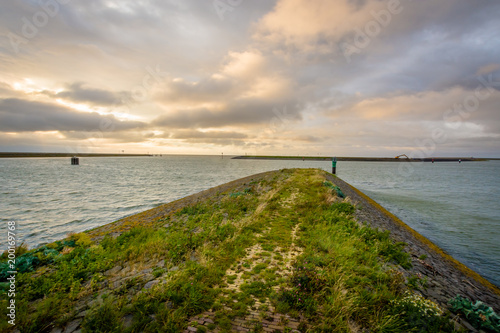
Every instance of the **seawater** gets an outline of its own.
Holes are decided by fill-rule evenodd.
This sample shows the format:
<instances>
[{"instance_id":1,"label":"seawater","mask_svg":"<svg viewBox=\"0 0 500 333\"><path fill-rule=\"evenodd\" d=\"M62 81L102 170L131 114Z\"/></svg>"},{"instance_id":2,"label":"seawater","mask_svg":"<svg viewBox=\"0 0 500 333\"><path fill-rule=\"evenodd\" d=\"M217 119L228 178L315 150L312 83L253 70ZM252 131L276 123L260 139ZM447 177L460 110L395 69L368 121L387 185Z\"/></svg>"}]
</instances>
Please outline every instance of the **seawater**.
<instances>
[{"instance_id":1,"label":"seawater","mask_svg":"<svg viewBox=\"0 0 500 333\"><path fill-rule=\"evenodd\" d=\"M114 221L125 216L137 213L235 179L261 172L286 168L320 168L331 172L331 162L260 160L240 160L217 156L175 156L152 157L80 158L80 166L71 166L69 158L0 159L0 220L6 235L6 221L16 221L20 239L31 247L63 238L68 232L79 232ZM496 285L500 285L500 190L497 186L500 175L500 161L446 163L342 162L337 163L337 175L371 197L414 229L432 241L454 257L482 275ZM6 247L6 240L0 239L1 251Z\"/></svg>"},{"instance_id":2,"label":"seawater","mask_svg":"<svg viewBox=\"0 0 500 333\"><path fill-rule=\"evenodd\" d=\"M365 193L398 217L415 230L426 237L455 258L480 274L496 285L500 286L500 189L498 185L500 178L500 161L486 161L484 162L473 162L409 163L344 162L340 177Z\"/></svg>"}]
</instances>

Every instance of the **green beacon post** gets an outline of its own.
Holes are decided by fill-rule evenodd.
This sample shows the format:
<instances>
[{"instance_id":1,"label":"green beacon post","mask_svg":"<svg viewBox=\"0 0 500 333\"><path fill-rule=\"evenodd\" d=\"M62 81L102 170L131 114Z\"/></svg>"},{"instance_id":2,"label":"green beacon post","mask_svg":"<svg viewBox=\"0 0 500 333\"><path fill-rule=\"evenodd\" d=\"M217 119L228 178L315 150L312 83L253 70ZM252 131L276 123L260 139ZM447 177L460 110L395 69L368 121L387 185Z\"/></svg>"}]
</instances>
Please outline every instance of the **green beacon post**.
<instances>
[{"instance_id":1,"label":"green beacon post","mask_svg":"<svg viewBox=\"0 0 500 333\"><path fill-rule=\"evenodd\" d=\"M332 174L336 174L336 172L337 158L336 157L332 157Z\"/></svg>"}]
</instances>

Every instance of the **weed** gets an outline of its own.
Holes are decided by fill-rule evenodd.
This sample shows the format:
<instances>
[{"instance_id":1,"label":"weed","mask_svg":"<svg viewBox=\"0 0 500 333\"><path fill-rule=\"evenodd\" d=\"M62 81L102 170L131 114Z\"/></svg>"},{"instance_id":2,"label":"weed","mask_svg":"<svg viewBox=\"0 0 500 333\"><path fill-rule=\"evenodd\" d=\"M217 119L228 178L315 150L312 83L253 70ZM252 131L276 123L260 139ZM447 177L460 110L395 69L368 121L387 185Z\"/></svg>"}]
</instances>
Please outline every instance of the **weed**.
<instances>
[{"instance_id":1,"label":"weed","mask_svg":"<svg viewBox=\"0 0 500 333\"><path fill-rule=\"evenodd\" d=\"M338 213L342 213L347 215L351 215L354 213L355 209L355 207L349 203L343 202L335 202L330 206L330 210L334 211Z\"/></svg>"},{"instance_id":2,"label":"weed","mask_svg":"<svg viewBox=\"0 0 500 333\"><path fill-rule=\"evenodd\" d=\"M155 278L157 278L163 275L163 274L167 271L163 268L156 267L154 268L152 273Z\"/></svg>"},{"instance_id":3,"label":"weed","mask_svg":"<svg viewBox=\"0 0 500 333\"><path fill-rule=\"evenodd\" d=\"M28 247L24 242L17 246L16 246L14 251L15 257L19 257L29 251ZM8 250L5 250L0 256L0 260L7 260L8 256Z\"/></svg>"},{"instance_id":4,"label":"weed","mask_svg":"<svg viewBox=\"0 0 500 333\"><path fill-rule=\"evenodd\" d=\"M271 286L261 281L254 281L250 283L246 283L240 286L240 289L244 292L253 295L257 297L267 296L270 294L271 290Z\"/></svg>"},{"instance_id":5,"label":"weed","mask_svg":"<svg viewBox=\"0 0 500 333\"><path fill-rule=\"evenodd\" d=\"M30 315L27 313L28 309L23 306L20 310L19 308L16 315L20 317L25 319L19 322L20 330L23 332L38 332L48 330L59 314L55 305L59 302L55 297L48 297L40 302L38 305L38 311L34 315Z\"/></svg>"},{"instance_id":6,"label":"weed","mask_svg":"<svg viewBox=\"0 0 500 333\"><path fill-rule=\"evenodd\" d=\"M257 322L255 323L254 324L252 330L249 332L255 333L259 333L263 332L263 324L261 322Z\"/></svg>"},{"instance_id":7,"label":"weed","mask_svg":"<svg viewBox=\"0 0 500 333\"><path fill-rule=\"evenodd\" d=\"M266 251L273 251L275 247L273 244L266 243L268 244L263 244L262 247L263 250Z\"/></svg>"},{"instance_id":8,"label":"weed","mask_svg":"<svg viewBox=\"0 0 500 333\"><path fill-rule=\"evenodd\" d=\"M216 318L216 322L220 328L224 330L228 330L231 329L231 320L226 316L222 316L221 318L217 319Z\"/></svg>"},{"instance_id":9,"label":"weed","mask_svg":"<svg viewBox=\"0 0 500 333\"><path fill-rule=\"evenodd\" d=\"M228 276L227 277L227 281L229 284L233 284L237 278L237 275L230 275Z\"/></svg>"},{"instance_id":10,"label":"weed","mask_svg":"<svg viewBox=\"0 0 500 333\"><path fill-rule=\"evenodd\" d=\"M84 333L89 332L103 333L108 332L121 332L122 328L118 316L118 312L115 306L109 302L105 302L104 304L95 308L91 310L91 312L85 319L82 323L82 329Z\"/></svg>"},{"instance_id":11,"label":"weed","mask_svg":"<svg viewBox=\"0 0 500 333\"><path fill-rule=\"evenodd\" d=\"M392 305L392 314L405 323L401 330L407 331L426 332L450 332L454 331L454 327L449 318L443 315L443 312L437 304L416 294L406 292L403 298L393 300L389 303Z\"/></svg>"},{"instance_id":12,"label":"weed","mask_svg":"<svg viewBox=\"0 0 500 333\"><path fill-rule=\"evenodd\" d=\"M202 214L206 212L208 208L201 204L196 204L198 205L188 206L187 206L183 208L177 213L176 214L177 216L186 215L193 215Z\"/></svg>"},{"instance_id":13,"label":"weed","mask_svg":"<svg viewBox=\"0 0 500 333\"><path fill-rule=\"evenodd\" d=\"M500 316L496 314L492 308L479 301L473 303L467 298L462 297L458 295L454 298L449 301L452 311L465 315L467 319L472 325L478 329L486 329L498 333L500 332Z\"/></svg>"},{"instance_id":14,"label":"weed","mask_svg":"<svg viewBox=\"0 0 500 333\"><path fill-rule=\"evenodd\" d=\"M70 234L69 236L69 240L70 242L73 241L75 242L75 246L83 247L86 248L93 244L93 243L90 237L87 233L79 233L75 234Z\"/></svg>"},{"instance_id":15,"label":"weed","mask_svg":"<svg viewBox=\"0 0 500 333\"><path fill-rule=\"evenodd\" d=\"M345 198L345 196L339 187L335 185L328 181L324 181L323 184L323 185L335 191L337 195L341 198Z\"/></svg>"},{"instance_id":16,"label":"weed","mask_svg":"<svg viewBox=\"0 0 500 333\"><path fill-rule=\"evenodd\" d=\"M418 275L412 275L408 277L408 280L407 285L410 289L415 290L421 289L426 289L427 287L427 279L426 277L422 277L420 273L416 274Z\"/></svg>"},{"instance_id":17,"label":"weed","mask_svg":"<svg viewBox=\"0 0 500 333\"><path fill-rule=\"evenodd\" d=\"M196 327L198 332L205 333L207 332L207 327L206 327L202 325L197 325Z\"/></svg>"},{"instance_id":18,"label":"weed","mask_svg":"<svg viewBox=\"0 0 500 333\"><path fill-rule=\"evenodd\" d=\"M257 274L258 274L263 270L267 268L269 266L265 263L259 263L261 264L257 264L252 270L252 272L256 273Z\"/></svg>"}]
</instances>

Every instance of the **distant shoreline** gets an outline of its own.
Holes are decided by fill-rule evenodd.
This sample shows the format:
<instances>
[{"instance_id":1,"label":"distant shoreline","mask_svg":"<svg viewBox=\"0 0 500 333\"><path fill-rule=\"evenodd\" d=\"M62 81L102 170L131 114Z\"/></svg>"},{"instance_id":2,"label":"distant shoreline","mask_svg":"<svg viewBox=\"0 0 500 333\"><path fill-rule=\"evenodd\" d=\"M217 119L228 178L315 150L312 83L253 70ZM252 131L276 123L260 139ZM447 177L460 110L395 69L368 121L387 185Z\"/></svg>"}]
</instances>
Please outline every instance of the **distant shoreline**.
<instances>
[{"instance_id":1,"label":"distant shoreline","mask_svg":"<svg viewBox=\"0 0 500 333\"><path fill-rule=\"evenodd\" d=\"M78 153L74 154L70 153L50 153L18 152L0 152L0 158L40 158L63 157L138 157L169 156L169 154L136 154L114 153ZM411 158L411 159L404 157L397 158L381 157L337 157L337 161L379 162L436 162L466 162L479 161L500 160L500 158L484 158L462 157L440 157L418 158ZM235 156L231 157L229 156L232 159L247 159L270 160L291 160L324 161L331 161L333 157L329 156L276 156L254 155Z\"/></svg>"},{"instance_id":2,"label":"distant shoreline","mask_svg":"<svg viewBox=\"0 0 500 333\"><path fill-rule=\"evenodd\" d=\"M26 158L49 157L74 157L72 156L81 157L133 157L154 156L149 154L109 154L87 153L80 153L76 154L66 153L12 153L0 152L0 158Z\"/></svg>"},{"instance_id":3,"label":"distant shoreline","mask_svg":"<svg viewBox=\"0 0 500 333\"><path fill-rule=\"evenodd\" d=\"M337 161L348 161L371 162L433 162L460 162L458 161L466 162L479 161L498 160L495 158L489 158L455 157L440 157L418 158L391 158L369 157L337 157ZM308 156L257 156L250 155L246 156L236 156L232 159L250 159L273 160L297 160L320 161L331 161L333 157L328 157L320 156L316 157Z\"/></svg>"}]
</instances>

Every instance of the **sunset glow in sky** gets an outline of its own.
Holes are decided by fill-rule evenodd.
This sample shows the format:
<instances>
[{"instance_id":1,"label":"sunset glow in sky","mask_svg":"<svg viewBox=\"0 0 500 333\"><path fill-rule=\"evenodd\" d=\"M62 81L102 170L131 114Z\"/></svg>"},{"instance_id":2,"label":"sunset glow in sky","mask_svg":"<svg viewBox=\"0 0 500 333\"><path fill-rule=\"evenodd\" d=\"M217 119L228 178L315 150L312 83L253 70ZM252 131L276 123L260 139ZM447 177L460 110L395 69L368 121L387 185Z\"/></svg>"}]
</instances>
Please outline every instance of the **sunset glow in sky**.
<instances>
[{"instance_id":1,"label":"sunset glow in sky","mask_svg":"<svg viewBox=\"0 0 500 333\"><path fill-rule=\"evenodd\" d=\"M366 156L391 156L406 154L415 157L450 156L500 157L500 2L496 0L383 0L86 0L17 0L0 2L0 151L65 152L187 154L252 154Z\"/></svg>"}]
</instances>

